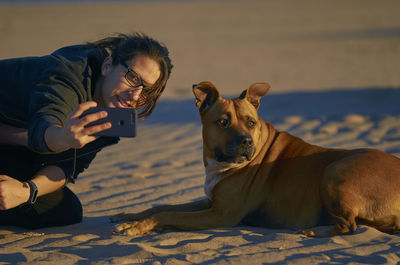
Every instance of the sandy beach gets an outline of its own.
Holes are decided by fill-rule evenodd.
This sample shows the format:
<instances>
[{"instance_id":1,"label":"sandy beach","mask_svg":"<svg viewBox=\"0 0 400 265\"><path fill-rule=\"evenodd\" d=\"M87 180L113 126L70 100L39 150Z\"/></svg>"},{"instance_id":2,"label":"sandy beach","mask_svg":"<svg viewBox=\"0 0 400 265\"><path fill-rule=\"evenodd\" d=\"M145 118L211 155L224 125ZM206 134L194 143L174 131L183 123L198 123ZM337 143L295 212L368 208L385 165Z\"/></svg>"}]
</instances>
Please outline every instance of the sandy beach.
<instances>
[{"instance_id":1,"label":"sandy beach","mask_svg":"<svg viewBox=\"0 0 400 265\"><path fill-rule=\"evenodd\" d=\"M354 235L338 236L323 238L309 238L290 230L261 228L245 226L194 231L171 230L138 237L115 235L110 232L114 224L109 222L109 217L120 212L137 212L156 205L181 203L204 198L201 125L191 88L193 83L207 80L213 82L225 97L237 96L253 82L270 82L272 89L262 100L258 115L280 130L289 132L311 143L331 147L349 148L368 147L376 148L400 157L400 18L398 14L400 2L396 0L383 1L359 0L320 1L316 0L243 1L180 1L156 2L12 5L0 4L1 59L15 57L45 55L62 46L96 40L116 32L142 31L166 44L169 48L175 66L166 90L152 116L139 124L138 135L135 139L122 139L119 144L105 149L99 153L92 165L70 187L81 199L84 209L84 220L80 224L29 231L13 227L0 227L0 264L94 264L368 264L397 264L400 260L400 236L383 233L371 227L360 226Z\"/></svg>"}]
</instances>

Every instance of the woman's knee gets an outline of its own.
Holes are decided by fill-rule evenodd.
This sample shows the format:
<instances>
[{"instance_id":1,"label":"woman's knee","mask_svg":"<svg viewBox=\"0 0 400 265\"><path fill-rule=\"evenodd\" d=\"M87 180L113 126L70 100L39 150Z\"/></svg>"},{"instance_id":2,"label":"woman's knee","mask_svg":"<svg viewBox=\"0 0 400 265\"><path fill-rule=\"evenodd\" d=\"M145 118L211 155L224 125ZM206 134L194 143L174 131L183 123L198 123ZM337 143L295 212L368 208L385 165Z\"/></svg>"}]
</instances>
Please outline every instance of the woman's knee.
<instances>
[{"instance_id":1,"label":"woman's knee","mask_svg":"<svg viewBox=\"0 0 400 265\"><path fill-rule=\"evenodd\" d=\"M40 221L39 222L41 227L56 226L60 226L73 224L78 223L82 221L83 211L82 206L80 201L77 197L71 190L66 187L57 192L47 195L40 197L40 201L36 203L34 207L38 213ZM56 203L52 206L51 202ZM40 204L42 201L42 205Z\"/></svg>"},{"instance_id":2,"label":"woman's knee","mask_svg":"<svg viewBox=\"0 0 400 265\"><path fill-rule=\"evenodd\" d=\"M0 212L0 225L5 225L16 226L31 229L44 228L42 227L60 226L69 225L81 222L83 213L82 207L81 203L75 194L71 190L65 187L53 193L38 197L37 201L32 205L25 205L9 210Z\"/></svg>"}]
</instances>

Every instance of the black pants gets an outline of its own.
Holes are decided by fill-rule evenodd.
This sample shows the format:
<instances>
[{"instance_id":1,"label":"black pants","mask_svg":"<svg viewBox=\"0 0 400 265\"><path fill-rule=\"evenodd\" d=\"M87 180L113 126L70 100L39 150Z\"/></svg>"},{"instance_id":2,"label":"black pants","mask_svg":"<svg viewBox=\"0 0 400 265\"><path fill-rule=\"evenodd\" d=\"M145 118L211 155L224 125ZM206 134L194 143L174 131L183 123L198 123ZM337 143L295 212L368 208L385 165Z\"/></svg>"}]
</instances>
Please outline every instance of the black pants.
<instances>
[{"instance_id":1,"label":"black pants","mask_svg":"<svg viewBox=\"0 0 400 265\"><path fill-rule=\"evenodd\" d=\"M76 195L66 187L63 188L53 193L38 197L36 202L32 205L23 205L7 210L0 210L0 225L6 225L17 226L25 228L32 229L53 226L61 226L81 222L82 218L82 206ZM40 163L37 163L36 154L25 148L21 147L0 146L0 174L7 175L21 181L25 181L32 178L36 172L40 169Z\"/></svg>"}]
</instances>

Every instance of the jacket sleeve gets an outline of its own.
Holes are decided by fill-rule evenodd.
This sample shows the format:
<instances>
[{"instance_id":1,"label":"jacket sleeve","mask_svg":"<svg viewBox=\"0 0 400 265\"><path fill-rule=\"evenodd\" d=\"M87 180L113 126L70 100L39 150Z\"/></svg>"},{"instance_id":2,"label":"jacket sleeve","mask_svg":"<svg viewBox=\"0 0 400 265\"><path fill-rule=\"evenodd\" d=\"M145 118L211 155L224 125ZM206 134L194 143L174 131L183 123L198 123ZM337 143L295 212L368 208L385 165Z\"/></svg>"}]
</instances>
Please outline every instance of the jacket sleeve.
<instances>
[{"instance_id":1,"label":"jacket sleeve","mask_svg":"<svg viewBox=\"0 0 400 265\"><path fill-rule=\"evenodd\" d=\"M87 101L87 93L85 93L84 84L61 62L54 67L49 67L42 75L38 82L34 84L34 88L31 92L30 96L28 138L28 147L35 152L40 153L51 153L51 150L46 146L44 135L47 128L53 124L55 124L63 126L67 117L78 104Z\"/></svg>"},{"instance_id":2,"label":"jacket sleeve","mask_svg":"<svg viewBox=\"0 0 400 265\"><path fill-rule=\"evenodd\" d=\"M37 165L37 170L46 166L51 166L49 165L57 166L62 169L66 177L69 182L74 182L78 175L88 168L90 164L96 156L99 151L108 146L113 145L119 142L119 137L101 137L95 141L90 143L81 149L70 149L66 151L60 153L50 154L38 154L34 156L35 162L34 164Z\"/></svg>"}]
</instances>

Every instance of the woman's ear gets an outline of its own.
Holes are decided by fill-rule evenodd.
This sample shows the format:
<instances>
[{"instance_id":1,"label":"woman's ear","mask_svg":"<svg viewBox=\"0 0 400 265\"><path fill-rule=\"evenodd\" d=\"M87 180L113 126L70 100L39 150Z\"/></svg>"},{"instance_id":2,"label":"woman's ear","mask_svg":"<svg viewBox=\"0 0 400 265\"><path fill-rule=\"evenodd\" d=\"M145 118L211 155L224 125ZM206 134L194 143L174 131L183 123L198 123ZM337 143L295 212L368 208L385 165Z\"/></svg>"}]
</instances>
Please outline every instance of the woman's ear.
<instances>
[{"instance_id":1,"label":"woman's ear","mask_svg":"<svg viewBox=\"0 0 400 265\"><path fill-rule=\"evenodd\" d=\"M103 76L107 75L110 71L112 67L112 58L113 57L109 56L105 58L102 64L101 72Z\"/></svg>"}]
</instances>

